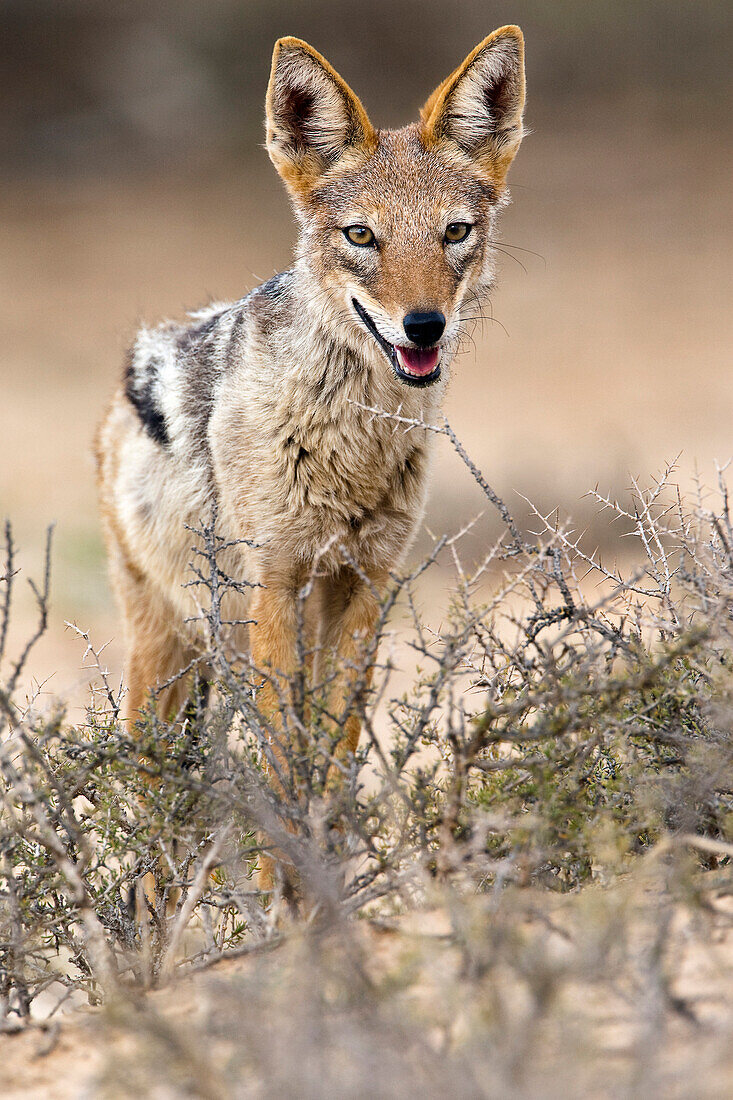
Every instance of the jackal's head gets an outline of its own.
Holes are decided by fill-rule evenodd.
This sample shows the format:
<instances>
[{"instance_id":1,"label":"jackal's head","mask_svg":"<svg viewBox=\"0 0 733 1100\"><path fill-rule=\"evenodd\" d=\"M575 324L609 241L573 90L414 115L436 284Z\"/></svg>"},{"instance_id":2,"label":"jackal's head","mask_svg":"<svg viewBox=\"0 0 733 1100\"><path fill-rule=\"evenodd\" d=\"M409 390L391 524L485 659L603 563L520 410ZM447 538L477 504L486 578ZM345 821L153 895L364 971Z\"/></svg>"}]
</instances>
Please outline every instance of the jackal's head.
<instances>
[{"instance_id":1,"label":"jackal's head","mask_svg":"<svg viewBox=\"0 0 733 1100\"><path fill-rule=\"evenodd\" d=\"M486 38L432 94L421 111L421 121L397 131L376 131L358 98L322 56L298 38L284 38L276 44L267 99L267 149L290 193L302 230L298 254L326 294L338 320L358 338L377 342L401 382L424 387L440 378L441 362L454 349L471 300L489 288L493 274L491 236L497 209L506 199L506 174L521 141L524 98L523 37L518 27L506 26Z\"/></svg>"}]
</instances>

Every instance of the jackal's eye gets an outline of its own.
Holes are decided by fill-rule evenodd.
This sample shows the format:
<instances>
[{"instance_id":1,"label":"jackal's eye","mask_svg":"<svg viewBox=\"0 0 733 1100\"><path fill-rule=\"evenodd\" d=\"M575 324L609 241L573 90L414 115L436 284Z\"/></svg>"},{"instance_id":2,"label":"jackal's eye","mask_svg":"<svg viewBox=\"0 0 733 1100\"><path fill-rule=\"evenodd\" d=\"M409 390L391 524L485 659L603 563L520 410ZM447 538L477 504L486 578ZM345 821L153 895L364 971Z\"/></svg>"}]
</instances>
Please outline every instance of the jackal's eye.
<instances>
[{"instance_id":1,"label":"jackal's eye","mask_svg":"<svg viewBox=\"0 0 733 1100\"><path fill-rule=\"evenodd\" d=\"M354 225L346 227L343 231L345 236L351 243L360 247L369 247L375 245L375 239L374 234L371 229L363 225Z\"/></svg>"},{"instance_id":2,"label":"jackal's eye","mask_svg":"<svg viewBox=\"0 0 733 1100\"><path fill-rule=\"evenodd\" d=\"M460 222L448 223L445 232L444 239L446 243L458 243L465 240L472 228L471 223Z\"/></svg>"}]
</instances>

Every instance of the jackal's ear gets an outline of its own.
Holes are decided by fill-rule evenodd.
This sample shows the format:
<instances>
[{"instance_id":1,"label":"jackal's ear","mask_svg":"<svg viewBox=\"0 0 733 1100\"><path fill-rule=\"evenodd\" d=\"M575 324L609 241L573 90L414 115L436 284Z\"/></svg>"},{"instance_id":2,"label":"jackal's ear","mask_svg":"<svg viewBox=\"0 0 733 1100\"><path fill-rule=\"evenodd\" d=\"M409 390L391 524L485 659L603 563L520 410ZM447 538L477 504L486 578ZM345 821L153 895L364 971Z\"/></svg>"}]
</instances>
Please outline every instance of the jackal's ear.
<instances>
[{"instance_id":1,"label":"jackal's ear","mask_svg":"<svg viewBox=\"0 0 733 1100\"><path fill-rule=\"evenodd\" d=\"M305 42L293 37L279 39L275 46L266 102L267 147L270 158L289 189L297 195L306 193L326 170L348 152L363 149L369 153L376 145L376 134L359 99L323 57Z\"/></svg>"},{"instance_id":2,"label":"jackal's ear","mask_svg":"<svg viewBox=\"0 0 733 1100\"><path fill-rule=\"evenodd\" d=\"M476 161L487 174L498 183L502 182L521 141L523 131L522 118L525 97L524 46L521 30L515 26L505 26L495 31L478 45L466 59L431 95L421 111L423 141L430 147L451 141Z\"/></svg>"}]
</instances>

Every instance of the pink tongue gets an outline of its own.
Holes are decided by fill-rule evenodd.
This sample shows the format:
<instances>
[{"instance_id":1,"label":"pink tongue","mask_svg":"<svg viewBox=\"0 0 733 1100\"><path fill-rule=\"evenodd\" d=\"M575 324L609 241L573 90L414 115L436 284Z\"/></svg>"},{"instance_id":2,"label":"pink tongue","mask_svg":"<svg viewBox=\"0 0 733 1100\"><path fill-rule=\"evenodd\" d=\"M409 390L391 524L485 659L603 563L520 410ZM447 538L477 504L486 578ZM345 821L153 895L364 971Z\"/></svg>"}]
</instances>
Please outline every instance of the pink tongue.
<instances>
[{"instance_id":1,"label":"pink tongue","mask_svg":"<svg viewBox=\"0 0 733 1100\"><path fill-rule=\"evenodd\" d=\"M438 362L439 354L439 348L420 349L397 346L395 348L400 365L408 372L420 376L431 374Z\"/></svg>"}]
</instances>

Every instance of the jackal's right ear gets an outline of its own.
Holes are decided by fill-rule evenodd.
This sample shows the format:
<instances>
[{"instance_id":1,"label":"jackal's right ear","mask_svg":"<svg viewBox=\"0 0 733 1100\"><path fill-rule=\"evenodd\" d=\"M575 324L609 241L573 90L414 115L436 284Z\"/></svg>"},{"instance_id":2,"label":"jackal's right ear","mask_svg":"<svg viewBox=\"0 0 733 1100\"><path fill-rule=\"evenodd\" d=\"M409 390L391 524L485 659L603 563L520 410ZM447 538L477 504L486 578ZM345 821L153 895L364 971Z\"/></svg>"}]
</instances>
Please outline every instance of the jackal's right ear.
<instances>
[{"instance_id":1,"label":"jackal's right ear","mask_svg":"<svg viewBox=\"0 0 733 1100\"><path fill-rule=\"evenodd\" d=\"M376 146L376 134L359 99L323 57L305 42L293 37L279 39L275 46L266 102L267 147L270 158L288 187L296 196L306 194L328 168L350 151L363 150L370 153Z\"/></svg>"},{"instance_id":2,"label":"jackal's right ear","mask_svg":"<svg viewBox=\"0 0 733 1100\"><path fill-rule=\"evenodd\" d=\"M480 43L457 69L435 89L422 109L422 136L427 146L435 146L447 141L453 143L466 153L496 182L502 183L523 136L522 117L525 96L524 45L521 30L515 26L505 26L495 31Z\"/></svg>"}]
</instances>

